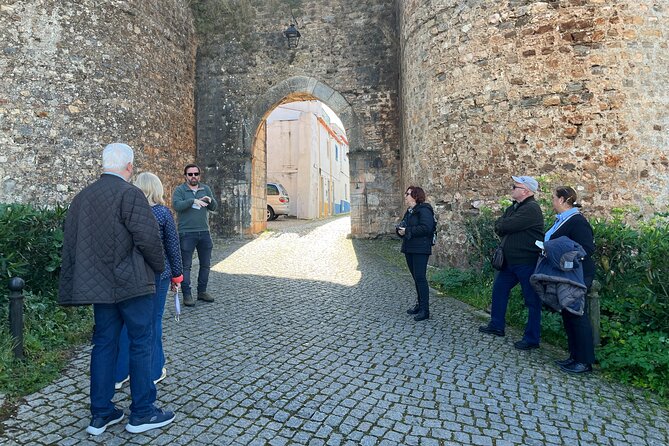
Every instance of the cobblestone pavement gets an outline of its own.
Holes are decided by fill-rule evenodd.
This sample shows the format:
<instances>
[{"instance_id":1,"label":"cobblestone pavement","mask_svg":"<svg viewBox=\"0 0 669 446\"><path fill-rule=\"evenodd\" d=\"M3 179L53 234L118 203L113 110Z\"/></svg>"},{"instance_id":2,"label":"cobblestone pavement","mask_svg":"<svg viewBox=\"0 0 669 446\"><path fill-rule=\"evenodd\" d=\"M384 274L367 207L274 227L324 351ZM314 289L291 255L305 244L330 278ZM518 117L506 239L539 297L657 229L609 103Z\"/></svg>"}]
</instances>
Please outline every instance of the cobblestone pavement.
<instances>
[{"instance_id":1,"label":"cobblestone pavement","mask_svg":"<svg viewBox=\"0 0 669 446\"><path fill-rule=\"evenodd\" d=\"M481 320L471 309L449 298L432 296L430 321L416 323L404 312L413 302L414 289L409 274L374 254L374 242L348 240L349 218L337 218L323 222L273 221L272 230L251 241L224 241L217 244L210 288L217 301L185 309L180 322L175 322L169 300L164 331L168 376L158 387L159 405L177 411L176 421L168 427L136 435L126 433L120 423L98 437L89 437L84 430L88 422L88 381L89 347L81 350L64 376L43 390L24 399L16 417L4 422L3 445L89 444L280 445L663 445L669 445L668 411L625 388L605 382L597 373L581 377L565 376L552 363L564 354L545 347L531 352L515 351L511 345L518 332L501 339L477 333ZM127 386L116 394L117 404L127 410L130 403Z\"/></svg>"}]
</instances>

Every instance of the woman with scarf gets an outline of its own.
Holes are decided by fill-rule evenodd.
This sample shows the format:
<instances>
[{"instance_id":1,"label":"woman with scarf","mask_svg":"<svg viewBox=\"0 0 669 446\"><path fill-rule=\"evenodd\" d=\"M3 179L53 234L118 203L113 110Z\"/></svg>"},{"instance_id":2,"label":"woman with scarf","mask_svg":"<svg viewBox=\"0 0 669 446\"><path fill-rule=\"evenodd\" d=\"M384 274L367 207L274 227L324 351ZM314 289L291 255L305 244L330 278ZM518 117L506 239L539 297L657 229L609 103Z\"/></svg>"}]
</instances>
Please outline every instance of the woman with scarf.
<instances>
[{"instance_id":1,"label":"woman with scarf","mask_svg":"<svg viewBox=\"0 0 669 446\"><path fill-rule=\"evenodd\" d=\"M595 264L592 258L595 248L593 230L586 218L579 211L580 205L577 201L577 195L573 187L561 186L554 191L552 198L553 207L556 213L556 222L546 233L544 239L546 241L560 237L565 236L581 245L587 254L583 261L584 282L589 291L595 275ZM595 361L592 329L586 306L586 311L581 317L563 309L561 313L568 341L569 357L555 362L562 370L569 373L580 374L592 371L592 365Z\"/></svg>"}]
</instances>

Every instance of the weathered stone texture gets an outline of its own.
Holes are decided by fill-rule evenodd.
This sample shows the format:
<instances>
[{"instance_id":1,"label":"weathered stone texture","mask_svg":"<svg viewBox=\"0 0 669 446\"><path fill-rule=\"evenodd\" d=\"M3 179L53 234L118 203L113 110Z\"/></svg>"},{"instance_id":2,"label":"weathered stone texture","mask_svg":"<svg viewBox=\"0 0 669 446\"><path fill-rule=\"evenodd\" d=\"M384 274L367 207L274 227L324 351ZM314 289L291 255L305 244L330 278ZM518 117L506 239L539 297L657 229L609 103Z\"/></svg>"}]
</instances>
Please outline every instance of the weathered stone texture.
<instances>
[{"instance_id":1,"label":"weathered stone texture","mask_svg":"<svg viewBox=\"0 0 669 446\"><path fill-rule=\"evenodd\" d=\"M149 170L160 174L168 191L181 179L180 173L184 163L195 158L194 112L195 40L192 15L186 0L29 0L20 1L4 0L0 8L0 202L21 202L45 205L68 201L76 193L99 175L101 148L108 143L118 141L127 142L136 149L136 171Z\"/></svg>"},{"instance_id":2,"label":"weathered stone texture","mask_svg":"<svg viewBox=\"0 0 669 446\"><path fill-rule=\"evenodd\" d=\"M458 262L456 254L465 241L460 223L463 215L481 205L496 206L499 197L507 196L512 174L546 175L550 187L562 183L576 186L588 210L603 215L613 207L636 206L646 213L665 208L669 201L669 163L667 150L669 57L666 31L669 27L669 4L653 1L624 2L604 0L509 1L511 2L436 0L430 2L411 0L398 2L400 25L403 120L403 181L422 184L439 210L445 239L438 259Z\"/></svg>"},{"instance_id":3,"label":"weathered stone texture","mask_svg":"<svg viewBox=\"0 0 669 446\"><path fill-rule=\"evenodd\" d=\"M289 99L319 99L337 112L345 125L350 145L351 174L352 232L359 237L390 232L399 211L399 174L398 47L394 2L379 0L352 2L344 0L283 2L242 0L238 2L225 2L232 11L217 18L203 12L200 26L209 32L202 38L198 55L197 86L198 157L205 166L206 181L212 185L221 200L221 208L213 223L217 232L229 235L246 233L252 225L252 185L263 170L257 165L263 158L254 145L254 136L263 118L274 106ZM292 4L302 37L297 49L289 50L282 34L291 18L288 2Z\"/></svg>"}]
</instances>

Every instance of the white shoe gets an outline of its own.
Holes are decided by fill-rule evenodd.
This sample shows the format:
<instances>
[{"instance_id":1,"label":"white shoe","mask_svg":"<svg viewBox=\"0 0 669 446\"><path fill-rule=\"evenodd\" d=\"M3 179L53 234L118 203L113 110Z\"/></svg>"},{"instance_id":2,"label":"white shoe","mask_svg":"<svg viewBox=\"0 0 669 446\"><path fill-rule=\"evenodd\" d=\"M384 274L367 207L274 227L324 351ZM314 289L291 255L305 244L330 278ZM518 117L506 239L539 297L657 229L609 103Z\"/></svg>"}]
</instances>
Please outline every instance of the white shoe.
<instances>
[{"instance_id":1,"label":"white shoe","mask_svg":"<svg viewBox=\"0 0 669 446\"><path fill-rule=\"evenodd\" d=\"M164 367L163 366L161 375L158 379L154 380L154 385L157 384L166 378L167 374L166 372L166 368Z\"/></svg>"},{"instance_id":2,"label":"white shoe","mask_svg":"<svg viewBox=\"0 0 669 446\"><path fill-rule=\"evenodd\" d=\"M121 389L126 382L129 382L129 376L128 376L120 382L116 382L114 388L115 386L115 390L117 390Z\"/></svg>"}]
</instances>

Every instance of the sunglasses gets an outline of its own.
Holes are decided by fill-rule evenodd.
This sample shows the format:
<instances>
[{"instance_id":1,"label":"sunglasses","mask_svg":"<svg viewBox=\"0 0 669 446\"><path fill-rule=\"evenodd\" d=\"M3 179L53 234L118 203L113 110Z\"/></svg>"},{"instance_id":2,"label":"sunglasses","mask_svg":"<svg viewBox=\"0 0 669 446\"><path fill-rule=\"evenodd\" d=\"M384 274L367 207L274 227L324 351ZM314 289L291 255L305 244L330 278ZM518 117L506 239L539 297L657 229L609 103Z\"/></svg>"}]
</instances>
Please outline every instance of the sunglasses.
<instances>
[{"instance_id":1,"label":"sunglasses","mask_svg":"<svg viewBox=\"0 0 669 446\"><path fill-rule=\"evenodd\" d=\"M519 186L513 185L512 187L512 191L513 190L517 189L526 190L526 188Z\"/></svg>"},{"instance_id":2,"label":"sunglasses","mask_svg":"<svg viewBox=\"0 0 669 446\"><path fill-rule=\"evenodd\" d=\"M198 172L194 172L196 173L190 172L186 174L186 175L190 177L194 176L198 176L201 174Z\"/></svg>"}]
</instances>

